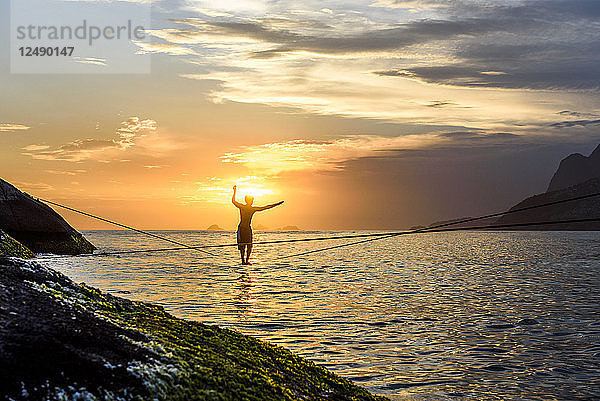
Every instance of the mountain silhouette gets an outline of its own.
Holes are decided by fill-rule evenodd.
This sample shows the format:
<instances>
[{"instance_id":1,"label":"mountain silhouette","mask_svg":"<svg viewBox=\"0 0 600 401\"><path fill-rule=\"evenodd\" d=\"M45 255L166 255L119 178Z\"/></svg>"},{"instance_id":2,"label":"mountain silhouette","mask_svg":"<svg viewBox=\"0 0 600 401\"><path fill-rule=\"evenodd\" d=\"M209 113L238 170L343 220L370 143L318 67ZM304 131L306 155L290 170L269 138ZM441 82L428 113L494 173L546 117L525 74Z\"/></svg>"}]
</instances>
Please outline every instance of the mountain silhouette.
<instances>
[{"instance_id":1,"label":"mountain silhouette","mask_svg":"<svg viewBox=\"0 0 600 401\"><path fill-rule=\"evenodd\" d=\"M546 192L529 197L514 206L509 210L513 210L575 198L600 192L600 144L588 157L578 153L569 155L562 160L550 183ZM466 228L478 226L519 224L600 218L600 195L588 198L509 214L496 218L481 220L459 224L452 224L452 228ZM531 225L506 229L515 230L600 230L600 222L582 222L545 225ZM416 226L411 229L423 229L464 219L455 219L453 220L435 222L427 226Z\"/></svg>"},{"instance_id":2,"label":"mountain silhouette","mask_svg":"<svg viewBox=\"0 0 600 401\"><path fill-rule=\"evenodd\" d=\"M588 157L578 153L570 155L562 160L548 187L547 192L529 197L510 209L512 210L569 199L596 193L600 193L600 144ZM600 218L600 197L592 197L586 199L559 204L506 215L498 219L497 224L519 224L533 222L571 220L581 219ZM529 226L521 229L528 230L600 230L600 222L577 223L559 224L547 226Z\"/></svg>"},{"instance_id":3,"label":"mountain silhouette","mask_svg":"<svg viewBox=\"0 0 600 401\"><path fill-rule=\"evenodd\" d=\"M520 224L534 222L555 221L600 218L600 197L592 197L586 199L558 204L506 215L501 217L496 224ZM600 193L600 176L579 184L566 188L537 195L528 198L511 208L512 210L569 199L596 193ZM600 222L586 222L584 223L576 223L558 224L546 226L531 226L519 228L525 230L600 230Z\"/></svg>"},{"instance_id":4,"label":"mountain silhouette","mask_svg":"<svg viewBox=\"0 0 600 401\"><path fill-rule=\"evenodd\" d=\"M550 192L567 188L600 176L600 145L598 145L591 155L587 157L578 153L572 154L562 160L548 187L547 192Z\"/></svg>"}]
</instances>

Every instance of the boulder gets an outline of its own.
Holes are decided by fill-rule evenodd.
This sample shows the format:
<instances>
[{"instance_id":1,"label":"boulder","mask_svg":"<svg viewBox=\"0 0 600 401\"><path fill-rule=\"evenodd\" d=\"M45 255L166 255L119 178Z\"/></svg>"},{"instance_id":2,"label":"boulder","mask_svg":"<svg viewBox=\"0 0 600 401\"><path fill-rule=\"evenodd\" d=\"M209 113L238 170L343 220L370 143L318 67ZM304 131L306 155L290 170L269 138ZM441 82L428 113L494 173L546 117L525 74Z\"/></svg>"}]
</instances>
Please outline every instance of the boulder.
<instances>
[{"instance_id":1,"label":"boulder","mask_svg":"<svg viewBox=\"0 0 600 401\"><path fill-rule=\"evenodd\" d=\"M0 179L0 228L9 235L35 253L72 254L92 253L95 247L70 225L57 213L50 207L19 190L8 182Z\"/></svg>"}]
</instances>

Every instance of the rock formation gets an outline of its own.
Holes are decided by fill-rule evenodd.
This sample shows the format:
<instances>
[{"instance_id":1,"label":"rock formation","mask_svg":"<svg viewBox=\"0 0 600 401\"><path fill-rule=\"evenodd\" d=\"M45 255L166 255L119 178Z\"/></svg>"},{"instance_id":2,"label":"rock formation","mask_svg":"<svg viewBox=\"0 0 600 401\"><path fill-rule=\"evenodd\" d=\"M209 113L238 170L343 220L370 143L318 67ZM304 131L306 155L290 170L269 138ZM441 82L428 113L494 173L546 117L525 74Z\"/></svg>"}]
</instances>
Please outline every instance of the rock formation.
<instances>
[{"instance_id":1,"label":"rock formation","mask_svg":"<svg viewBox=\"0 0 600 401\"><path fill-rule=\"evenodd\" d=\"M26 247L4 232L5 231L0 230L0 257L15 257L25 259L29 259L34 257L34 253Z\"/></svg>"},{"instance_id":2,"label":"rock formation","mask_svg":"<svg viewBox=\"0 0 600 401\"><path fill-rule=\"evenodd\" d=\"M554 221L581 219L600 218L600 196L572 202L568 202L557 205L543 207L507 215L503 216L498 220L497 224L518 224L531 222ZM523 208L582 196L595 193L600 193L600 177L587 181L564 189L548 192L530 197L511 208L511 210ZM533 226L518 228L525 230L600 230L600 222L587 222L585 223L577 223L561 224L542 226Z\"/></svg>"},{"instance_id":3,"label":"rock formation","mask_svg":"<svg viewBox=\"0 0 600 401\"><path fill-rule=\"evenodd\" d=\"M296 226L292 225L287 225L289 226L285 226L278 229L278 231L300 231L300 228Z\"/></svg>"},{"instance_id":4,"label":"rock formation","mask_svg":"<svg viewBox=\"0 0 600 401\"><path fill-rule=\"evenodd\" d=\"M0 382L0 394L7 400L158 400L242 400L253 401L306 400L324 400L385 401L350 382L282 348L230 330L176 318L165 312L162 307L115 297L86 286L75 284L65 276L41 265L14 259L0 259Z\"/></svg>"},{"instance_id":5,"label":"rock formation","mask_svg":"<svg viewBox=\"0 0 600 401\"><path fill-rule=\"evenodd\" d=\"M594 151L587 157L578 153L572 154L562 160L548 187L547 192L558 191L576 185L580 184L594 178L600 177L600 144Z\"/></svg>"},{"instance_id":6,"label":"rock formation","mask_svg":"<svg viewBox=\"0 0 600 401\"><path fill-rule=\"evenodd\" d=\"M588 157L579 154L572 154L562 160L549 185L547 192L529 197L510 209L514 210L569 199L600 192L600 144ZM473 222L452 225L451 228L464 228L480 226L518 224L553 221L600 218L600 196L577 201L564 203L505 215L497 219L478 220ZM600 230L600 222L585 222L581 223L575 223L544 225L533 225L505 228L509 230ZM432 223L429 227L451 222L451 221ZM421 228L426 228L422 226L415 226Z\"/></svg>"},{"instance_id":7,"label":"rock formation","mask_svg":"<svg viewBox=\"0 0 600 401\"><path fill-rule=\"evenodd\" d=\"M4 180L0 179L0 228L16 240L35 253L73 254L90 253L96 248L64 220L61 216L48 206L26 194L22 192Z\"/></svg>"},{"instance_id":8,"label":"rock formation","mask_svg":"<svg viewBox=\"0 0 600 401\"><path fill-rule=\"evenodd\" d=\"M562 160L549 185L547 192L530 197L511 208L512 210L574 198L600 192L600 144L588 157L578 154L572 154ZM600 218L600 196L577 201L564 203L506 215L497 220L497 224L519 224L531 222L553 221ZM600 230L600 222L586 222L584 223L574 223L524 227L518 229L529 230Z\"/></svg>"}]
</instances>

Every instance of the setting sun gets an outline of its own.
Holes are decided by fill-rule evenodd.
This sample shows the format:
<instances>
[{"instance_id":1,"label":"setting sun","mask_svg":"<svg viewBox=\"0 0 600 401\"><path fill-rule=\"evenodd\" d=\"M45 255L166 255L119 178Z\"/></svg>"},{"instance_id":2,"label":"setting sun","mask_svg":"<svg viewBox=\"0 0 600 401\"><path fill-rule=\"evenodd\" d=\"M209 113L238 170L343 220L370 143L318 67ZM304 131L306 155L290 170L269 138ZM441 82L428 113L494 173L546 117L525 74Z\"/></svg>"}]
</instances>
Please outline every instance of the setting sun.
<instances>
[{"instance_id":1,"label":"setting sun","mask_svg":"<svg viewBox=\"0 0 600 401\"><path fill-rule=\"evenodd\" d=\"M235 180L234 184L237 185L238 191L241 196L249 195L258 198L263 197L268 195L272 195L277 192L272 189L267 187L266 179L260 177L254 176L249 176L247 177L243 177Z\"/></svg>"}]
</instances>

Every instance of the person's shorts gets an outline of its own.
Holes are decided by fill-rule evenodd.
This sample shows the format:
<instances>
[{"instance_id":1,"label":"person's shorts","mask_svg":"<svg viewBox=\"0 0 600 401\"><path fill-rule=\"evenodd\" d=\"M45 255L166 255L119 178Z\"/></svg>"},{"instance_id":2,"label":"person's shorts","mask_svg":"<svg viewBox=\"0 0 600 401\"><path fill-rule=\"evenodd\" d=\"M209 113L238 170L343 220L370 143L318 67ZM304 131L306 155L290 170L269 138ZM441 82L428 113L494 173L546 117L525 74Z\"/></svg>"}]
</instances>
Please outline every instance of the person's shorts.
<instances>
[{"instance_id":1,"label":"person's shorts","mask_svg":"<svg viewBox=\"0 0 600 401\"><path fill-rule=\"evenodd\" d=\"M238 248L241 249L246 245L252 243L252 229L249 227L244 227L238 226L237 234L237 238ZM240 245L243 244L245 245Z\"/></svg>"}]
</instances>

